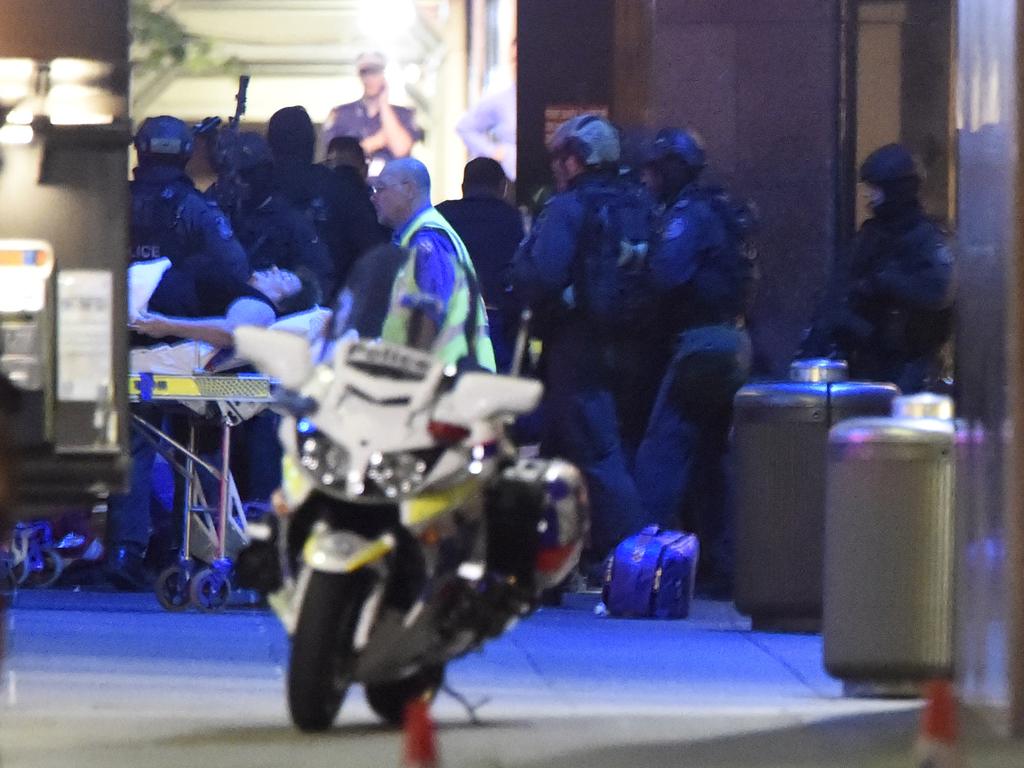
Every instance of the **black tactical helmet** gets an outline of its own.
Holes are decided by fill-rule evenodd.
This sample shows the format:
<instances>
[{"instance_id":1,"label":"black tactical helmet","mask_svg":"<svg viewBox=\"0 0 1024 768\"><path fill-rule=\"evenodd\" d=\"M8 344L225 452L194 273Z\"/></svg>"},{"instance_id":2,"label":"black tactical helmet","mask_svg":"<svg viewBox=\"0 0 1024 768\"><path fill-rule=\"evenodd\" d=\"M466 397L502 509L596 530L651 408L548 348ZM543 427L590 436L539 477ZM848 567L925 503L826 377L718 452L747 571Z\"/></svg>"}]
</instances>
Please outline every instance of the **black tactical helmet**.
<instances>
[{"instance_id":1,"label":"black tactical helmet","mask_svg":"<svg viewBox=\"0 0 1024 768\"><path fill-rule=\"evenodd\" d=\"M664 128L658 132L648 155L648 162L656 162L673 156L680 159L692 168L699 170L706 166L706 154L701 142L694 134L685 130L676 128Z\"/></svg>"},{"instance_id":2,"label":"black tactical helmet","mask_svg":"<svg viewBox=\"0 0 1024 768\"><path fill-rule=\"evenodd\" d=\"M905 179L920 179L921 174L911 153L902 145L893 143L882 147L876 150L865 160L860 170L860 180L878 186Z\"/></svg>"},{"instance_id":3,"label":"black tactical helmet","mask_svg":"<svg viewBox=\"0 0 1024 768\"><path fill-rule=\"evenodd\" d=\"M140 162L160 162L184 165L191 156L194 145L193 130L178 118L165 115L147 118L140 127L134 138L134 145L138 153Z\"/></svg>"},{"instance_id":4,"label":"black tactical helmet","mask_svg":"<svg viewBox=\"0 0 1024 768\"><path fill-rule=\"evenodd\" d=\"M261 135L253 132L243 132L238 134L234 147L237 168L239 172L246 172L262 165L273 165L273 156L269 144Z\"/></svg>"}]
</instances>

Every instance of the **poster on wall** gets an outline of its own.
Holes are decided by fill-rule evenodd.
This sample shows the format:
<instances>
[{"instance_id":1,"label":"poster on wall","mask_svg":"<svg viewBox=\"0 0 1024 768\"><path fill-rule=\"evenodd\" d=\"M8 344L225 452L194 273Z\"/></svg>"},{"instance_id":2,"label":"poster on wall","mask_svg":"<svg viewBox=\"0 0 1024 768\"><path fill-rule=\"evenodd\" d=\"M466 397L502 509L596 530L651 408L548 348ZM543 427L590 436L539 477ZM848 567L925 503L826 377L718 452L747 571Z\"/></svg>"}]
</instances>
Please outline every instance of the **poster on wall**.
<instances>
[{"instance_id":1,"label":"poster on wall","mask_svg":"<svg viewBox=\"0 0 1024 768\"><path fill-rule=\"evenodd\" d=\"M595 114L607 118L609 117L609 105L595 104L561 103L547 105L544 112L545 122L545 145L549 144L552 137L559 125L572 118L584 114Z\"/></svg>"}]
</instances>

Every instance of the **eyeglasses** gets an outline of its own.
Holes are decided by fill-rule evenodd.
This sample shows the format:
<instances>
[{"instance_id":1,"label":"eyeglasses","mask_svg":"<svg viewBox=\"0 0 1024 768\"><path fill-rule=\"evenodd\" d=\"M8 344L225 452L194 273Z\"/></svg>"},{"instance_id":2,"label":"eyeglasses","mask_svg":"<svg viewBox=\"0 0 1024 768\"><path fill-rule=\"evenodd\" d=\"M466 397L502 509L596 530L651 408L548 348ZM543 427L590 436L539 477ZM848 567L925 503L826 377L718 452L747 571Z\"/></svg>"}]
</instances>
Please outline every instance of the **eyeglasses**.
<instances>
[{"instance_id":1,"label":"eyeglasses","mask_svg":"<svg viewBox=\"0 0 1024 768\"><path fill-rule=\"evenodd\" d=\"M378 67L366 67L358 70L359 77L364 77L378 74L382 74L384 70Z\"/></svg>"},{"instance_id":2,"label":"eyeglasses","mask_svg":"<svg viewBox=\"0 0 1024 768\"><path fill-rule=\"evenodd\" d=\"M394 182L387 182L377 181L370 184L371 193L375 195L403 185L402 181Z\"/></svg>"}]
</instances>

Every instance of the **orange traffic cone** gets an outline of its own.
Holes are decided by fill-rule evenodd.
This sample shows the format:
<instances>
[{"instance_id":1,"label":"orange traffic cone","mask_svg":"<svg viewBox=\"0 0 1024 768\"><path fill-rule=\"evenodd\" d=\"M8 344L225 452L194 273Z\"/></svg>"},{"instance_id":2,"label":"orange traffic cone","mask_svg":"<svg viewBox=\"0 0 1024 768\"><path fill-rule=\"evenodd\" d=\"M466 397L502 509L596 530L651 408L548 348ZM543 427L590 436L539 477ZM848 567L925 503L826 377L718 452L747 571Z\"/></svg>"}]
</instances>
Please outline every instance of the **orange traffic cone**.
<instances>
[{"instance_id":1,"label":"orange traffic cone","mask_svg":"<svg viewBox=\"0 0 1024 768\"><path fill-rule=\"evenodd\" d=\"M434 724L430 712L430 701L425 697L418 697L406 705L404 720L405 745L403 767L408 768L435 768L439 766Z\"/></svg>"},{"instance_id":2,"label":"orange traffic cone","mask_svg":"<svg viewBox=\"0 0 1024 768\"><path fill-rule=\"evenodd\" d=\"M920 768L961 768L962 764L957 742L956 702L951 682L947 680L936 680L927 684L925 688L926 705L922 715L921 728L915 747L916 765Z\"/></svg>"}]
</instances>

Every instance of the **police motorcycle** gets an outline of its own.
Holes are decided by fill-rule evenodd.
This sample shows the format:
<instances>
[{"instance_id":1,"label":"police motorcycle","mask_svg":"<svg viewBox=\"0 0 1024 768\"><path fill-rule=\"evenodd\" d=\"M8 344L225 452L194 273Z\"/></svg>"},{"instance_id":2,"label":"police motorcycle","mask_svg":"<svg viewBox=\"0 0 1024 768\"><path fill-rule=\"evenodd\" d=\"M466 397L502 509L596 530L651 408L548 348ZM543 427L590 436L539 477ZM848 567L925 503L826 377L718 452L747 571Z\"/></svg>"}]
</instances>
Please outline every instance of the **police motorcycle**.
<instances>
[{"instance_id":1,"label":"police motorcycle","mask_svg":"<svg viewBox=\"0 0 1024 768\"><path fill-rule=\"evenodd\" d=\"M541 591L558 585L577 564L589 523L582 477L573 466L558 460L518 460L503 428L508 418L532 410L542 396L539 382L472 371L460 374L425 353L381 342L339 343L329 364L312 365L307 340L279 331L242 327L235 333L237 353L280 382L278 408L284 415L280 434L285 448L282 527L277 538L285 546L283 584L269 599L292 638L287 693L293 723L305 732L329 729L352 682L362 683L371 708L386 722L400 724L408 701L431 696L442 686L445 664L498 635L535 609Z\"/></svg>"}]
</instances>

